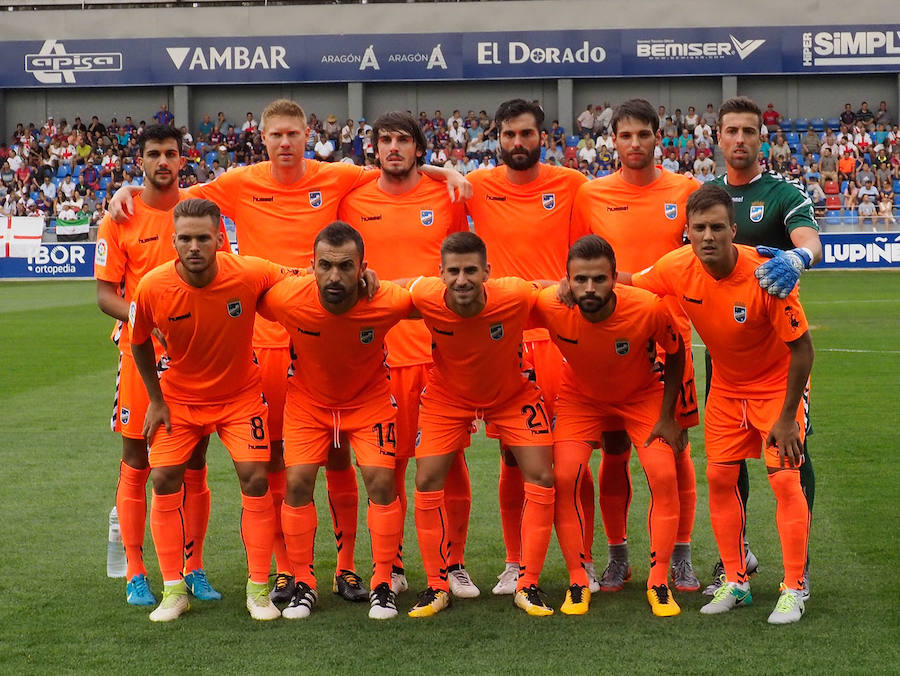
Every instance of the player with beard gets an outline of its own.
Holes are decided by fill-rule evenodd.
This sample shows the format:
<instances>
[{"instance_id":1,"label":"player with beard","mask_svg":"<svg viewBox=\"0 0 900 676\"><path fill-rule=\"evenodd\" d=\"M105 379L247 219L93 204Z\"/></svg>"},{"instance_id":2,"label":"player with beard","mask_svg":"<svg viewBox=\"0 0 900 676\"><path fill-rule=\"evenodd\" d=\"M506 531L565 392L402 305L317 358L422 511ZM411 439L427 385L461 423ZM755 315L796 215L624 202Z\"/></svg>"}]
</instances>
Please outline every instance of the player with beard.
<instances>
[{"instance_id":1,"label":"player with beard","mask_svg":"<svg viewBox=\"0 0 900 676\"><path fill-rule=\"evenodd\" d=\"M541 136L544 114L539 105L520 99L513 99L500 104L495 115L495 124L499 131L500 156L503 164L494 168L479 169L466 175L473 187L474 195L465 203L476 231L490 251L493 274L499 277L516 276L526 279L556 280L564 277L566 256L570 245L588 231L572 226L571 216L575 193L588 179L575 170L540 163ZM494 594L515 594L519 569L521 519L524 494L524 486L521 473L512 454L505 448L502 454L499 487L501 520L506 551L506 566L493 590ZM523 347L525 361L533 368L550 416L559 385L562 357L544 328L525 330ZM583 481L587 537L593 540L593 479ZM586 541L588 568L593 580L593 565L590 559L590 542ZM496 436L489 425L488 436Z\"/></svg>"},{"instance_id":2,"label":"player with beard","mask_svg":"<svg viewBox=\"0 0 900 676\"><path fill-rule=\"evenodd\" d=\"M724 102L718 113L719 142L726 161L726 174L710 183L723 187L732 197L737 227L734 243L756 246L759 253L770 258L755 273L761 287L779 298L785 298L797 284L801 273L822 260L822 246L811 200L801 185L772 171L764 172L756 160L761 143L760 130L762 119L760 108L747 97L734 97ZM804 461L800 467L800 480L811 514L815 492L815 478L806 440L804 435L803 447ZM738 484L745 507L749 492L749 480L746 463L742 461ZM714 568L714 582L703 591L711 596L722 583L724 569L720 560ZM756 558L747 546L748 571L756 571ZM809 599L808 565L804 573L804 601ZM707 353L707 391L711 380L712 363Z\"/></svg>"},{"instance_id":3,"label":"player with beard","mask_svg":"<svg viewBox=\"0 0 900 676\"><path fill-rule=\"evenodd\" d=\"M451 201L444 184L416 171L425 159L426 139L416 120L408 113L396 111L383 114L372 124L376 162L382 171L378 179L356 189L342 199L338 217L358 230L366 244L368 264L384 279L402 279L434 274L439 267L441 243L450 233L468 230L462 202ZM414 456L421 393L428 370L432 367L431 338L422 321L404 320L387 334L385 343L390 374L391 393L397 405L395 485L405 519L407 500L405 479L408 462ZM464 454L456 454L447 482L446 499L452 534L449 564L450 591L458 598L471 598L480 594L464 567L464 551L471 498L469 480ZM402 558L402 551L398 551L392 575L392 588L396 594L408 588Z\"/></svg>"},{"instance_id":4,"label":"player with beard","mask_svg":"<svg viewBox=\"0 0 900 676\"><path fill-rule=\"evenodd\" d=\"M663 255L682 246L685 232L687 199L700 185L695 179L668 171L654 162L654 149L660 138L658 113L645 99L629 99L616 108L612 118L613 140L622 164L620 171L586 184L579 189L573 210L573 224L590 230L609 242L615 251L620 280L627 283L631 275L650 266ZM665 303L677 326L685 348L684 378L677 404L676 416L684 432L685 452L676 455L680 512L676 543L671 562L672 585L679 591L697 591L701 586L693 570L690 545L696 506L696 479L686 429L700 424L691 353L691 327L687 316L674 298L666 298ZM621 590L631 574L627 541L627 517L632 495L629 465L632 441L624 430L604 432L602 460L598 474L599 502L609 549L609 561L600 581L601 591L613 592Z\"/></svg>"},{"instance_id":5,"label":"player with beard","mask_svg":"<svg viewBox=\"0 0 900 676\"><path fill-rule=\"evenodd\" d=\"M173 232L173 209L189 195L178 188L177 175L184 163L181 134L171 126L152 125L138 138L139 162L145 178L145 188L141 196L135 199L133 215L119 224L107 213L100 223L95 259L98 307L117 321L112 336L120 351L116 395L111 427L122 435L122 456L116 496L116 506L127 563L126 600L131 605L154 605L156 601L150 589L143 560L143 547L147 511L146 486L150 472L147 445L142 431L148 398L131 354L128 308L140 280L152 269L176 258L171 242ZM191 593L202 600L218 600L222 596L208 583L203 564L203 545L209 517L210 503L205 456L209 437L203 437L188 462L185 474L185 580ZM154 346L157 361L162 368L166 348L155 335Z\"/></svg>"}]
</instances>

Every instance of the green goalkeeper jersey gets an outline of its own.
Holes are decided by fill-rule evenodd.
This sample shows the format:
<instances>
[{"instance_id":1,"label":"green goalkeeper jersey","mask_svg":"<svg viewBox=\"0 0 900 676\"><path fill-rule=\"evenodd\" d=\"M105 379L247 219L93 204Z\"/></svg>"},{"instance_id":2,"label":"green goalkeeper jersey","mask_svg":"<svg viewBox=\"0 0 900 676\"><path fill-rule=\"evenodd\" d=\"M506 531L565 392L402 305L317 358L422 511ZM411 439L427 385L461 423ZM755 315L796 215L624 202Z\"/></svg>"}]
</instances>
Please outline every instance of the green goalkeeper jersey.
<instances>
[{"instance_id":1,"label":"green goalkeeper jersey","mask_svg":"<svg viewBox=\"0 0 900 676\"><path fill-rule=\"evenodd\" d=\"M771 171L764 172L745 185L738 186L728 185L725 174L711 182L725 188L733 198L737 231L734 241L739 244L772 246L782 249L793 249L790 233L797 227L810 227L818 230L811 200L799 183Z\"/></svg>"}]
</instances>

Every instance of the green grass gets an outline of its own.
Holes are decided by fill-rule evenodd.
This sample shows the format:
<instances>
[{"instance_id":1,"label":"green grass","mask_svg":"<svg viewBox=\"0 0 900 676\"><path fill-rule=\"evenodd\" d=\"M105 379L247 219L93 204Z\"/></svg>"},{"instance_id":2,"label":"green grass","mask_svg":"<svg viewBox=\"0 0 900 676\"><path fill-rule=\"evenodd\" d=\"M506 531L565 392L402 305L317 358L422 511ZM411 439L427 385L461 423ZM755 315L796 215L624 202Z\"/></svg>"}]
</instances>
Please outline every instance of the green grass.
<instances>
[{"instance_id":1,"label":"green grass","mask_svg":"<svg viewBox=\"0 0 900 676\"><path fill-rule=\"evenodd\" d=\"M897 436L900 311L899 276L888 272L812 272L803 277L803 296L817 351L813 377L813 436L810 443L817 475L817 496L811 546L813 598L801 623L776 629L764 622L777 597L780 551L774 528L774 503L760 463L752 463L748 532L763 569L753 581L754 606L719 618L700 617L701 595L678 594L684 613L670 620L652 618L642 591L647 572L646 487L635 459L631 460L635 491L630 530L635 577L621 594L596 595L588 616L531 619L488 592L504 562L495 490L498 458L495 446L480 437L468 453L474 500L466 564L485 594L427 621L369 622L365 605L350 605L327 593L335 552L321 484L318 493L320 524L316 553L322 599L320 607L308 621L253 624L243 607L244 559L237 527L240 510L237 483L223 447L215 440L209 454L213 507L205 558L212 582L226 595L221 603L196 603L185 619L168 626L152 626L143 610L125 605L123 581L105 578L106 520L114 495L120 443L108 428L117 353L107 338L112 323L95 308L93 283L0 284L0 454L0 539L0 673L175 673L191 671L265 673L554 673L641 672L706 673L895 672L898 629ZM716 555L708 518L702 436L696 429L692 434L699 496L693 556L704 584ZM541 583L558 608L566 585L565 569L554 537ZM407 518L407 565L414 590L424 583L411 514ZM360 572L367 570L369 546L362 515L356 561ZM148 531L146 551L152 584L159 591L160 583ZM595 552L600 567L605 553L599 524ZM399 599L403 609L413 604L409 592Z\"/></svg>"}]
</instances>

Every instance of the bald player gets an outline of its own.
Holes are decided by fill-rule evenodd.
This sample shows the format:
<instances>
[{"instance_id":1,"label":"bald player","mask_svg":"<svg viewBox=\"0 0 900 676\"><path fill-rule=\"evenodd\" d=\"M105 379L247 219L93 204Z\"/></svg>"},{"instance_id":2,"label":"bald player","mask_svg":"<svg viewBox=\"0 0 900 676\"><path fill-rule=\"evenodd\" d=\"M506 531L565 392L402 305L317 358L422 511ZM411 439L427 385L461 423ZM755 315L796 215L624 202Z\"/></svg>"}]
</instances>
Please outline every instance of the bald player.
<instances>
[{"instance_id":1,"label":"bald player","mask_svg":"<svg viewBox=\"0 0 900 676\"><path fill-rule=\"evenodd\" d=\"M499 131L500 157L503 164L494 168L479 169L467 175L475 193L466 203L475 231L484 241L491 254L492 274L497 277L516 276L526 279L558 280L564 276L568 246L588 231L574 227L570 221L576 192L588 179L575 170L540 163L541 136L544 114L539 105L520 99L513 99L500 104L495 115L495 123ZM513 454L503 450L499 484L500 509L507 563L492 591L496 594L515 594L519 569L521 517L524 496L522 476ZM525 360L533 369L550 416L559 385L562 357L544 328L525 330L523 348ZM593 478L583 481L586 522L593 524ZM586 533L588 558L593 532L591 526ZM588 570L593 581L593 562L588 560ZM489 425L488 436L496 436Z\"/></svg>"},{"instance_id":2,"label":"bald player","mask_svg":"<svg viewBox=\"0 0 900 676\"><path fill-rule=\"evenodd\" d=\"M654 163L654 148L660 139L659 118L653 106L644 99L630 99L617 106L612 118L613 139L622 167L614 173L586 184L579 189L573 209L573 225L588 229L608 241L615 251L619 278L627 283L630 275L650 266L663 255L683 245L686 221L685 206L688 198L700 185L695 179L671 172ZM691 330L689 320L674 298L664 301L677 324L685 349L684 379L677 403L677 417L685 433L686 452L676 454L679 502L679 521L670 572L674 588L679 591L697 591L701 586L693 570L690 545L696 505L696 478L686 431L699 423L691 350ZM620 591L631 574L627 541L627 519L632 493L629 468L632 441L624 431L609 430L603 435L602 460L598 474L599 502L609 548L609 561L600 579L600 590L610 592Z\"/></svg>"},{"instance_id":3,"label":"bald player","mask_svg":"<svg viewBox=\"0 0 900 676\"><path fill-rule=\"evenodd\" d=\"M376 179L378 174L350 164L320 162L303 158L309 131L304 110L292 100L278 99L268 105L261 115L261 132L269 160L252 165L234 168L208 184L193 186L189 194L217 202L223 214L235 220L239 252L243 255L261 256L290 267L306 267L312 258L312 244L318 231L336 219L340 201L355 188ZM290 360L288 334L279 324L258 318L254 332L254 349L262 370L263 390L270 407L270 428L272 452L269 480L277 519L286 490L281 431L286 388L286 375ZM358 499L356 473L351 464L347 449L332 453L325 471L338 550L333 590L349 601L365 601L369 598L353 565ZM289 603L293 593L293 581L286 572L291 566L280 533L280 523L276 523L275 546L276 574L272 595L276 603ZM457 186L458 173L426 166L422 170L449 177L447 186L451 191Z\"/></svg>"},{"instance_id":4,"label":"bald player","mask_svg":"<svg viewBox=\"0 0 900 676\"><path fill-rule=\"evenodd\" d=\"M419 173L417 169L424 161L426 140L417 120L408 113L396 111L384 114L374 121L373 133L376 162L381 169L378 179L357 188L342 200L338 216L360 232L366 245L367 263L384 279L401 279L434 274L440 266L440 245L449 234L468 230L462 203L450 199L444 183ZM387 333L385 342L392 395L397 405L395 474L395 486L405 518L407 502L405 478L408 461L414 456L420 399L427 372L432 367L431 338L422 321L406 320ZM449 566L450 591L458 598L473 598L480 593L464 567L464 551L471 498L468 472L463 454L457 454L447 479L446 500L452 533ZM396 594L408 589L402 558L402 551L398 551L392 574L392 588Z\"/></svg>"}]
</instances>

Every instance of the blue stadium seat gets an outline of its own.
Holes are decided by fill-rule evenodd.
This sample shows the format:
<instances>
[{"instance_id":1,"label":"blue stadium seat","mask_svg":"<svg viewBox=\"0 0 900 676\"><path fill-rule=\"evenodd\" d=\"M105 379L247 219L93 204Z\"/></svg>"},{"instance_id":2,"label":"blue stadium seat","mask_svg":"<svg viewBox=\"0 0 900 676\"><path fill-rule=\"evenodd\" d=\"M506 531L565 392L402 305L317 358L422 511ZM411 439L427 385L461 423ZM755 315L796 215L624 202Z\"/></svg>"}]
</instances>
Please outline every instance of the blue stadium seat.
<instances>
[{"instance_id":1,"label":"blue stadium seat","mask_svg":"<svg viewBox=\"0 0 900 676\"><path fill-rule=\"evenodd\" d=\"M433 151L432 149L427 149L425 155L425 164L430 164L432 159Z\"/></svg>"},{"instance_id":2,"label":"blue stadium seat","mask_svg":"<svg viewBox=\"0 0 900 676\"><path fill-rule=\"evenodd\" d=\"M95 196L96 196L98 200L103 200L106 196L107 192L105 189L101 189L96 191Z\"/></svg>"},{"instance_id":3,"label":"blue stadium seat","mask_svg":"<svg viewBox=\"0 0 900 676\"><path fill-rule=\"evenodd\" d=\"M57 172L57 176L61 178L71 174L71 170L68 164L61 164L58 168Z\"/></svg>"},{"instance_id":4,"label":"blue stadium seat","mask_svg":"<svg viewBox=\"0 0 900 676\"><path fill-rule=\"evenodd\" d=\"M871 153L865 152L862 157L863 161L864 161L872 165L872 158L870 154Z\"/></svg>"},{"instance_id":5,"label":"blue stadium seat","mask_svg":"<svg viewBox=\"0 0 900 676\"><path fill-rule=\"evenodd\" d=\"M144 184L144 180L143 175L139 175L134 177L132 181L134 185L142 185Z\"/></svg>"},{"instance_id":6,"label":"blue stadium seat","mask_svg":"<svg viewBox=\"0 0 900 676\"><path fill-rule=\"evenodd\" d=\"M565 143L567 147L576 147L579 141L579 137L575 135L568 135L566 139Z\"/></svg>"},{"instance_id":7,"label":"blue stadium seat","mask_svg":"<svg viewBox=\"0 0 900 676\"><path fill-rule=\"evenodd\" d=\"M211 151L207 152L204 158L206 162L207 166L211 167L213 160L215 160L217 156L217 152Z\"/></svg>"},{"instance_id":8,"label":"blue stadium seat","mask_svg":"<svg viewBox=\"0 0 900 676\"><path fill-rule=\"evenodd\" d=\"M540 155L540 161L543 162L546 160L546 154L547 150L545 146L541 146Z\"/></svg>"},{"instance_id":9,"label":"blue stadium seat","mask_svg":"<svg viewBox=\"0 0 900 676\"><path fill-rule=\"evenodd\" d=\"M849 180L843 180L841 183L840 192L842 193L846 191L849 184Z\"/></svg>"},{"instance_id":10,"label":"blue stadium seat","mask_svg":"<svg viewBox=\"0 0 900 676\"><path fill-rule=\"evenodd\" d=\"M786 140L789 145L799 145L800 141L800 137L798 133L793 131L789 131L784 134Z\"/></svg>"},{"instance_id":11,"label":"blue stadium seat","mask_svg":"<svg viewBox=\"0 0 900 676\"><path fill-rule=\"evenodd\" d=\"M779 124L780 129L786 132L793 130L794 121L788 117L784 117Z\"/></svg>"},{"instance_id":12,"label":"blue stadium seat","mask_svg":"<svg viewBox=\"0 0 900 676\"><path fill-rule=\"evenodd\" d=\"M858 225L859 221L858 212L854 209L843 212L843 223L847 225Z\"/></svg>"},{"instance_id":13,"label":"blue stadium seat","mask_svg":"<svg viewBox=\"0 0 900 676\"><path fill-rule=\"evenodd\" d=\"M811 153L810 156L812 162L814 162L818 163L820 160L820 155L817 153Z\"/></svg>"},{"instance_id":14,"label":"blue stadium seat","mask_svg":"<svg viewBox=\"0 0 900 676\"><path fill-rule=\"evenodd\" d=\"M892 190L895 194L900 193L900 179L894 179L892 185Z\"/></svg>"},{"instance_id":15,"label":"blue stadium seat","mask_svg":"<svg viewBox=\"0 0 900 676\"><path fill-rule=\"evenodd\" d=\"M900 207L900 194L896 193L894 195L894 207Z\"/></svg>"},{"instance_id":16,"label":"blue stadium seat","mask_svg":"<svg viewBox=\"0 0 900 676\"><path fill-rule=\"evenodd\" d=\"M841 225L841 218L838 212L830 212L832 211L826 213L825 220L826 225Z\"/></svg>"},{"instance_id":17,"label":"blue stadium seat","mask_svg":"<svg viewBox=\"0 0 900 676\"><path fill-rule=\"evenodd\" d=\"M31 191L29 194L30 199L35 200L33 201L38 202L40 201L41 193L38 191Z\"/></svg>"},{"instance_id":18,"label":"blue stadium seat","mask_svg":"<svg viewBox=\"0 0 900 676\"><path fill-rule=\"evenodd\" d=\"M823 133L825 129L825 120L820 117L810 119L810 124L813 130L818 133Z\"/></svg>"},{"instance_id":19,"label":"blue stadium seat","mask_svg":"<svg viewBox=\"0 0 900 676\"><path fill-rule=\"evenodd\" d=\"M56 220L55 218L51 218L51 219L48 226L48 231L54 233L55 233L56 229Z\"/></svg>"},{"instance_id":20,"label":"blue stadium seat","mask_svg":"<svg viewBox=\"0 0 900 676\"><path fill-rule=\"evenodd\" d=\"M797 118L794 122L794 127L797 132L806 132L810 125L809 119L800 117L802 118Z\"/></svg>"},{"instance_id":21,"label":"blue stadium seat","mask_svg":"<svg viewBox=\"0 0 900 676\"><path fill-rule=\"evenodd\" d=\"M73 174L72 174L74 179L77 179L83 171L85 167L85 165L76 164L74 168Z\"/></svg>"},{"instance_id":22,"label":"blue stadium seat","mask_svg":"<svg viewBox=\"0 0 900 676\"><path fill-rule=\"evenodd\" d=\"M99 181L99 188L102 190L106 190L109 185L111 181L111 177L107 175L108 176L102 176Z\"/></svg>"},{"instance_id":23,"label":"blue stadium seat","mask_svg":"<svg viewBox=\"0 0 900 676\"><path fill-rule=\"evenodd\" d=\"M314 159L315 155L314 151L308 151L308 150L304 152L304 157L307 159Z\"/></svg>"},{"instance_id":24,"label":"blue stadium seat","mask_svg":"<svg viewBox=\"0 0 900 676\"><path fill-rule=\"evenodd\" d=\"M59 186L63 181L64 180L58 177L59 176L55 176L51 178L51 182L58 188Z\"/></svg>"},{"instance_id":25,"label":"blue stadium seat","mask_svg":"<svg viewBox=\"0 0 900 676\"><path fill-rule=\"evenodd\" d=\"M828 118L825 123L826 127L831 130L836 131L840 130L840 118Z\"/></svg>"}]
</instances>

